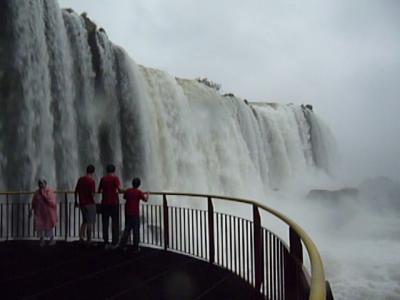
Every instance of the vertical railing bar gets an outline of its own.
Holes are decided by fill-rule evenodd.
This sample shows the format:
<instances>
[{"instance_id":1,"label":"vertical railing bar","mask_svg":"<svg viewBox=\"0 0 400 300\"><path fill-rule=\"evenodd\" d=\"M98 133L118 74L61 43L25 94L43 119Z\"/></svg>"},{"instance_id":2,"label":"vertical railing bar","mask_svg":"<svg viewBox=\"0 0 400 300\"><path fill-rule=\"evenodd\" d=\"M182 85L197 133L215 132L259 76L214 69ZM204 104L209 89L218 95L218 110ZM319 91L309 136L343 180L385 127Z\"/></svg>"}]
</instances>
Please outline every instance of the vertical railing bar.
<instances>
[{"instance_id":1,"label":"vertical railing bar","mask_svg":"<svg viewBox=\"0 0 400 300\"><path fill-rule=\"evenodd\" d=\"M99 216L101 215L97 212L97 205L96 207L96 219L95 217L96 223L94 227L94 231L93 235L98 239L100 238L99 234L100 230L99 231L100 224L100 220ZM96 206L97 204L97 203L95 204ZM139 221L140 223L140 218Z\"/></svg>"},{"instance_id":2,"label":"vertical railing bar","mask_svg":"<svg viewBox=\"0 0 400 300\"><path fill-rule=\"evenodd\" d=\"M232 218L234 218L230 215L228 216L229 222L229 229L228 227L229 233L229 264L230 264L229 268L232 272L233 270L233 252L232 235Z\"/></svg>"},{"instance_id":3,"label":"vertical railing bar","mask_svg":"<svg viewBox=\"0 0 400 300\"><path fill-rule=\"evenodd\" d=\"M192 243L191 247L191 251L190 249L192 255L195 255L195 242L194 244L195 238L194 221L194 211L195 210L191 209L191 226L192 224L191 229L192 229L191 232L192 237L191 238Z\"/></svg>"},{"instance_id":4,"label":"vertical railing bar","mask_svg":"<svg viewBox=\"0 0 400 300\"><path fill-rule=\"evenodd\" d=\"M268 298L268 276L268 271L267 273L268 267L268 255L267 236L267 232L264 228L263 233L264 251L264 264L263 268L264 276L264 296L266 296Z\"/></svg>"},{"instance_id":5,"label":"vertical railing bar","mask_svg":"<svg viewBox=\"0 0 400 300\"><path fill-rule=\"evenodd\" d=\"M222 234L222 229L221 214L217 212L216 214L215 212L215 219L216 225L215 223L216 228L215 235L216 245L215 243L216 251L216 262L220 265L222 265L221 259L222 255L221 251L222 247L221 248Z\"/></svg>"},{"instance_id":6,"label":"vertical railing bar","mask_svg":"<svg viewBox=\"0 0 400 300\"><path fill-rule=\"evenodd\" d=\"M26 207L25 203L22 203L22 237L25 237L25 205Z\"/></svg>"},{"instance_id":7,"label":"vertical railing bar","mask_svg":"<svg viewBox=\"0 0 400 300\"><path fill-rule=\"evenodd\" d=\"M3 238L3 227L4 229L3 223L4 217L3 213L3 209L4 203L1 203L0 201L0 225L1 223L0 237Z\"/></svg>"},{"instance_id":8,"label":"vertical railing bar","mask_svg":"<svg viewBox=\"0 0 400 300\"><path fill-rule=\"evenodd\" d=\"M251 272L252 283L254 286L255 282L255 270L253 266L254 266L254 238L252 243L251 241L250 244L250 249L251 265L253 270L252 271L254 272ZM250 225L250 238L251 240L254 236L254 232L253 228L254 228L253 224L249 221Z\"/></svg>"},{"instance_id":9,"label":"vertical railing bar","mask_svg":"<svg viewBox=\"0 0 400 300\"><path fill-rule=\"evenodd\" d=\"M221 221L222 225L221 236L221 250L222 254L221 261L223 267L226 267L226 244L227 246L226 239L227 238L226 231L226 214L224 213L225 214L221 214Z\"/></svg>"},{"instance_id":10,"label":"vertical railing bar","mask_svg":"<svg viewBox=\"0 0 400 300\"><path fill-rule=\"evenodd\" d=\"M3 238L3 203L0 202L0 225L1 223L0 237Z\"/></svg>"},{"instance_id":11,"label":"vertical railing bar","mask_svg":"<svg viewBox=\"0 0 400 300\"><path fill-rule=\"evenodd\" d=\"M224 240L225 242L223 246L224 252L224 264L223 264L225 268L228 268L228 242L227 225L227 216L228 215L224 214Z\"/></svg>"},{"instance_id":12,"label":"vertical railing bar","mask_svg":"<svg viewBox=\"0 0 400 300\"><path fill-rule=\"evenodd\" d=\"M173 229L174 231L173 221L174 223L173 207L168 207L168 211L169 225L169 237L170 243L169 248L174 249L174 234Z\"/></svg>"},{"instance_id":13,"label":"vertical railing bar","mask_svg":"<svg viewBox=\"0 0 400 300\"><path fill-rule=\"evenodd\" d=\"M80 227L81 222L82 223L80 210L78 208L74 208L75 211L78 217L77 220L78 218L77 230L79 236ZM120 221L120 218L119 219Z\"/></svg>"},{"instance_id":14,"label":"vertical railing bar","mask_svg":"<svg viewBox=\"0 0 400 300\"><path fill-rule=\"evenodd\" d=\"M275 262L275 237L272 233L271 236L271 261L272 271L271 275L272 279L272 287L271 285L272 293L272 299L276 299L275 288L276 279L275 276L276 269Z\"/></svg>"},{"instance_id":15,"label":"vertical railing bar","mask_svg":"<svg viewBox=\"0 0 400 300\"><path fill-rule=\"evenodd\" d=\"M17 203L14 203L14 204L16 207L16 232L15 232L13 237L15 238L16 236L18 239L19 231L18 233L19 229L19 210L20 194L18 194L18 199Z\"/></svg>"},{"instance_id":16,"label":"vertical railing bar","mask_svg":"<svg viewBox=\"0 0 400 300\"><path fill-rule=\"evenodd\" d=\"M208 242L209 254L209 262L213 264L215 261L215 248L214 229L214 209L211 197L208 197L208 238L209 244Z\"/></svg>"},{"instance_id":17,"label":"vertical railing bar","mask_svg":"<svg viewBox=\"0 0 400 300\"><path fill-rule=\"evenodd\" d=\"M119 207L118 211L119 215L118 216L118 232L121 232L122 226L122 220L124 217L124 222L125 220L125 215L123 210L124 208L124 204L119 202L118 200L118 209Z\"/></svg>"},{"instance_id":18,"label":"vertical railing bar","mask_svg":"<svg viewBox=\"0 0 400 300\"><path fill-rule=\"evenodd\" d=\"M15 203L11 203L11 221L10 225L11 225L10 237L13 238L14 236L14 223L13 219L14 211L14 206L13 204Z\"/></svg>"},{"instance_id":19,"label":"vertical railing bar","mask_svg":"<svg viewBox=\"0 0 400 300\"><path fill-rule=\"evenodd\" d=\"M174 219L175 225L174 231L175 229L175 236L174 234L175 240L175 244L174 249L177 250L178 250L178 240L179 242L178 233L178 218L177 207L174 207L174 217L175 215Z\"/></svg>"},{"instance_id":20,"label":"vertical railing bar","mask_svg":"<svg viewBox=\"0 0 400 300\"><path fill-rule=\"evenodd\" d=\"M9 194L6 194L6 241L8 241L9 237Z\"/></svg>"},{"instance_id":21,"label":"vertical railing bar","mask_svg":"<svg viewBox=\"0 0 400 300\"><path fill-rule=\"evenodd\" d=\"M160 206L158 209L158 221L159 219L158 228L159 228L158 233L158 246L162 246L162 227L163 217L162 211ZM169 222L168 224L168 237L169 235ZM168 208L167 210L167 215L168 213Z\"/></svg>"},{"instance_id":22,"label":"vertical railing bar","mask_svg":"<svg viewBox=\"0 0 400 300\"><path fill-rule=\"evenodd\" d=\"M185 208L183 208L183 213L182 218L183 222L183 251L184 253L188 253L187 250L187 222L186 217L187 209Z\"/></svg>"},{"instance_id":23,"label":"vertical railing bar","mask_svg":"<svg viewBox=\"0 0 400 300\"><path fill-rule=\"evenodd\" d=\"M266 298L268 299L269 295L268 290L269 286L268 279L268 263L269 265L268 256L269 247L268 244L268 231L266 228L264 231L264 238L265 246L264 251L265 253L264 268L265 269L264 274L265 293Z\"/></svg>"},{"instance_id":24,"label":"vertical railing bar","mask_svg":"<svg viewBox=\"0 0 400 300\"><path fill-rule=\"evenodd\" d=\"M167 250L169 247L169 224L168 207L167 198L166 194L163 194L163 211L164 237L164 250ZM160 239L161 241L161 236Z\"/></svg>"},{"instance_id":25,"label":"vertical railing bar","mask_svg":"<svg viewBox=\"0 0 400 300\"><path fill-rule=\"evenodd\" d=\"M242 272L242 264L241 266L242 260L242 250L241 252L242 246L242 232L240 227L240 223L241 219L239 217L237 220L237 239L236 237L237 243L237 247L238 253L237 251L238 269L238 275L241 277L243 277Z\"/></svg>"},{"instance_id":26,"label":"vertical railing bar","mask_svg":"<svg viewBox=\"0 0 400 300\"><path fill-rule=\"evenodd\" d=\"M68 206L68 197L67 193L64 194L65 216L65 229L64 227L65 234L64 238L66 242L68 239L68 229L67 231L68 225L68 208L67 210Z\"/></svg>"},{"instance_id":27,"label":"vertical railing bar","mask_svg":"<svg viewBox=\"0 0 400 300\"><path fill-rule=\"evenodd\" d=\"M278 254L277 252L278 240L276 236L274 236L275 240L274 244L275 260L275 296L277 300L279 296L278 293Z\"/></svg>"},{"instance_id":28,"label":"vertical railing bar","mask_svg":"<svg viewBox=\"0 0 400 300\"><path fill-rule=\"evenodd\" d=\"M149 244L150 239L149 236L149 230L150 232L149 227L149 205L145 205L146 207L146 239L145 243L148 244Z\"/></svg>"},{"instance_id":29,"label":"vertical railing bar","mask_svg":"<svg viewBox=\"0 0 400 300\"><path fill-rule=\"evenodd\" d=\"M283 268L282 251L282 247L283 245L281 241L279 244L279 263L280 267L279 278L279 289L280 299L283 300L283 290L282 286L283 278Z\"/></svg>"},{"instance_id":30,"label":"vertical railing bar","mask_svg":"<svg viewBox=\"0 0 400 300\"><path fill-rule=\"evenodd\" d=\"M273 291L273 283L272 279L273 275L273 264L272 257L273 259L272 241L271 232L268 232L269 250L269 257L270 255L269 263L269 271L270 269L269 279L270 297L272 297Z\"/></svg>"},{"instance_id":31,"label":"vertical railing bar","mask_svg":"<svg viewBox=\"0 0 400 300\"><path fill-rule=\"evenodd\" d=\"M151 245L154 245L154 234L153 230L154 226L154 206L152 205L150 205L150 215L149 228L151 228L150 232L151 236Z\"/></svg>"},{"instance_id":32,"label":"vertical railing bar","mask_svg":"<svg viewBox=\"0 0 400 300\"><path fill-rule=\"evenodd\" d=\"M247 249L247 260L248 266L247 264L248 276L248 280L251 285L252 283L252 276L251 272L252 272L251 253L251 243L252 243L250 231L250 222L246 219L245 224L246 222L246 231Z\"/></svg>"},{"instance_id":33,"label":"vertical railing bar","mask_svg":"<svg viewBox=\"0 0 400 300\"><path fill-rule=\"evenodd\" d=\"M238 271L237 264L237 253L238 255L237 246L237 235L236 220L237 220L235 216L233 219L233 248L234 252L233 259L233 263L234 273L238 274L237 273L237 269Z\"/></svg>"},{"instance_id":34,"label":"vertical railing bar","mask_svg":"<svg viewBox=\"0 0 400 300\"><path fill-rule=\"evenodd\" d=\"M199 229L200 233L200 257L204 258L206 257L202 254L204 253L203 250L204 243L203 242L203 221L204 213L201 209L199 218L200 224L199 223L200 231Z\"/></svg>"},{"instance_id":35,"label":"vertical railing bar","mask_svg":"<svg viewBox=\"0 0 400 300\"><path fill-rule=\"evenodd\" d=\"M196 215L195 219L196 227L195 231L196 233L196 256L199 257L199 238L200 232L199 228L198 215L200 211L198 210L196 210L195 217Z\"/></svg>"},{"instance_id":36,"label":"vertical railing bar","mask_svg":"<svg viewBox=\"0 0 400 300\"><path fill-rule=\"evenodd\" d=\"M71 207L70 205L70 209L72 210L73 214L73 236L75 239L76 235L76 210L74 206Z\"/></svg>"},{"instance_id":37,"label":"vertical railing bar","mask_svg":"<svg viewBox=\"0 0 400 300\"><path fill-rule=\"evenodd\" d=\"M246 266L245 259L245 254L244 248L245 250L244 229L244 222L242 218L240 218L240 247L241 251L240 260L240 273L241 277L245 278L245 264Z\"/></svg>"},{"instance_id":38,"label":"vertical railing bar","mask_svg":"<svg viewBox=\"0 0 400 300\"><path fill-rule=\"evenodd\" d=\"M280 239L278 238L277 250L278 254L277 256L278 262L277 262L279 267L278 270L277 286L278 292L278 298L281 299L282 299L281 281L282 272L281 255L281 247L282 243Z\"/></svg>"},{"instance_id":39,"label":"vertical railing bar","mask_svg":"<svg viewBox=\"0 0 400 300\"><path fill-rule=\"evenodd\" d=\"M172 236L171 241L172 245L171 247L172 249L176 249L176 226L174 226L174 225L176 221L175 207L170 207L171 214L171 218L170 223L171 221L171 232Z\"/></svg>"},{"instance_id":40,"label":"vertical railing bar","mask_svg":"<svg viewBox=\"0 0 400 300\"><path fill-rule=\"evenodd\" d=\"M179 224L178 228L179 232L179 251L182 251L182 247L183 243L182 238L182 220L181 209L182 208L178 207Z\"/></svg>"}]
</instances>

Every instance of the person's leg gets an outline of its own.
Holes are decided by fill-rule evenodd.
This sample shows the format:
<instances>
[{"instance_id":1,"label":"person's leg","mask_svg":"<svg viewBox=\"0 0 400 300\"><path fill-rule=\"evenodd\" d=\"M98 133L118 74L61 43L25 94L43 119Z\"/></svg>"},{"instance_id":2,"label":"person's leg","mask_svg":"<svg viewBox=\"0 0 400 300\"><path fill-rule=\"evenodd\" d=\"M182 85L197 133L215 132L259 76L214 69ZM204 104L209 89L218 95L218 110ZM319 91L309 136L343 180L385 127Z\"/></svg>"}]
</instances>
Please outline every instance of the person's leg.
<instances>
[{"instance_id":1,"label":"person's leg","mask_svg":"<svg viewBox=\"0 0 400 300\"><path fill-rule=\"evenodd\" d=\"M107 245L109 242L108 230L109 226L109 219L110 215L109 210L110 210L108 205L103 205L102 210L102 223L103 239L105 244Z\"/></svg>"},{"instance_id":2,"label":"person's leg","mask_svg":"<svg viewBox=\"0 0 400 300\"><path fill-rule=\"evenodd\" d=\"M133 243L134 251L138 251L139 250L140 232L140 221L139 216L134 216L132 220L133 230Z\"/></svg>"},{"instance_id":3,"label":"person's leg","mask_svg":"<svg viewBox=\"0 0 400 300\"><path fill-rule=\"evenodd\" d=\"M132 217L126 215L125 218L125 227L124 232L122 236L120 245L121 247L125 247L127 243L129 236L130 233L132 228Z\"/></svg>"},{"instance_id":4,"label":"person's leg","mask_svg":"<svg viewBox=\"0 0 400 300\"><path fill-rule=\"evenodd\" d=\"M81 242L84 241L85 237L85 234L87 229L87 225L86 223L82 223L80 228L79 235L79 239Z\"/></svg>"},{"instance_id":5,"label":"person's leg","mask_svg":"<svg viewBox=\"0 0 400 300\"><path fill-rule=\"evenodd\" d=\"M40 239L40 245L41 247L45 246L45 230L38 230L38 234Z\"/></svg>"},{"instance_id":6,"label":"person's leg","mask_svg":"<svg viewBox=\"0 0 400 300\"><path fill-rule=\"evenodd\" d=\"M81 242L84 241L85 237L85 235L87 227L87 212L86 207L81 207L82 222L79 233L79 239Z\"/></svg>"},{"instance_id":7,"label":"person's leg","mask_svg":"<svg viewBox=\"0 0 400 300\"><path fill-rule=\"evenodd\" d=\"M119 206L117 205L113 205L112 208L112 212L111 216L112 220L112 245L116 246L118 244L119 238L119 230L120 232L119 223L119 212L118 210Z\"/></svg>"},{"instance_id":8,"label":"person's leg","mask_svg":"<svg viewBox=\"0 0 400 300\"><path fill-rule=\"evenodd\" d=\"M46 230L46 234L49 239L49 245L52 246L56 244L56 241L54 239L54 233L53 228Z\"/></svg>"},{"instance_id":9,"label":"person's leg","mask_svg":"<svg viewBox=\"0 0 400 300\"><path fill-rule=\"evenodd\" d=\"M96 209L95 205L91 205L87 206L87 223L86 225L87 229L86 234L87 238L87 242L89 243L91 242L92 234L96 218Z\"/></svg>"}]
</instances>

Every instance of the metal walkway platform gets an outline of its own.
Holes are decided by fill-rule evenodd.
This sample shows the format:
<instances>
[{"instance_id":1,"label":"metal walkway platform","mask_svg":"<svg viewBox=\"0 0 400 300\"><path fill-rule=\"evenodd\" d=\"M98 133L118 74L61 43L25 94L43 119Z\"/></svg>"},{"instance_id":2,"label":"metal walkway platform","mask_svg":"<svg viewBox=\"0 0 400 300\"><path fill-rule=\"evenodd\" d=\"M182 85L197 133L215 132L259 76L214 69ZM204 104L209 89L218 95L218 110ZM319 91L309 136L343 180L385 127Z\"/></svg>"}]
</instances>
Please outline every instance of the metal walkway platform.
<instances>
[{"instance_id":1,"label":"metal walkway platform","mask_svg":"<svg viewBox=\"0 0 400 300\"><path fill-rule=\"evenodd\" d=\"M148 248L142 248L139 254L134 254L130 248L125 253L121 250L105 250L99 245L95 247L87 247L75 242L59 242L53 247L48 246L41 248L38 241L10 241L0 243L0 299L144 299L148 300L155 299L175 300L186 299L255 299L254 289L242 279L230 272L194 258L165 251Z\"/></svg>"}]
</instances>

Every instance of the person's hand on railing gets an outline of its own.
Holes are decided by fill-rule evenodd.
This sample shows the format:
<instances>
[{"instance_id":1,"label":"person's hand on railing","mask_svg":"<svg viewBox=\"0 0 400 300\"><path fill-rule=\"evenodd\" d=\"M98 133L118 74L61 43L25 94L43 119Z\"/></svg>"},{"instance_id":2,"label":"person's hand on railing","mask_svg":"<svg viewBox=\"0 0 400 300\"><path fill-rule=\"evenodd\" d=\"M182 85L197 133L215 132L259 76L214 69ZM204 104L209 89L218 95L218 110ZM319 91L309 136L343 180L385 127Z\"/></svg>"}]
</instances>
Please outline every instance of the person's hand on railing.
<instances>
[{"instance_id":1,"label":"person's hand on railing","mask_svg":"<svg viewBox=\"0 0 400 300\"><path fill-rule=\"evenodd\" d=\"M74 207L77 208L79 207L79 205L77 201L74 202Z\"/></svg>"},{"instance_id":2,"label":"person's hand on railing","mask_svg":"<svg viewBox=\"0 0 400 300\"><path fill-rule=\"evenodd\" d=\"M33 214L32 210L33 211L34 210L30 209L29 208L28 217L31 218Z\"/></svg>"}]
</instances>

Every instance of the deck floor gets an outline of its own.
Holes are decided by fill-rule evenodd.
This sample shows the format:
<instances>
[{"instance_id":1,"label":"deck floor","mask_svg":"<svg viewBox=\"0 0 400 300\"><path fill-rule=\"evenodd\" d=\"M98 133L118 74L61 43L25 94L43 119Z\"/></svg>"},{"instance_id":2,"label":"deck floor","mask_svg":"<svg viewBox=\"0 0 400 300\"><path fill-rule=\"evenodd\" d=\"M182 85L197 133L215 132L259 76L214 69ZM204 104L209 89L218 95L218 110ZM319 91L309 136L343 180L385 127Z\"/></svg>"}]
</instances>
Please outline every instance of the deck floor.
<instances>
[{"instance_id":1,"label":"deck floor","mask_svg":"<svg viewBox=\"0 0 400 300\"><path fill-rule=\"evenodd\" d=\"M142 248L139 254L135 254L130 251L124 252L120 250L105 250L99 245L95 247L86 247L75 242L59 242L53 247L39 247L39 241L13 241L9 242L0 242L0 299L144 299L148 300L155 299L175 300L184 299L254 299L254 291L251 286L230 272L194 258L169 252L147 248Z\"/></svg>"}]
</instances>

